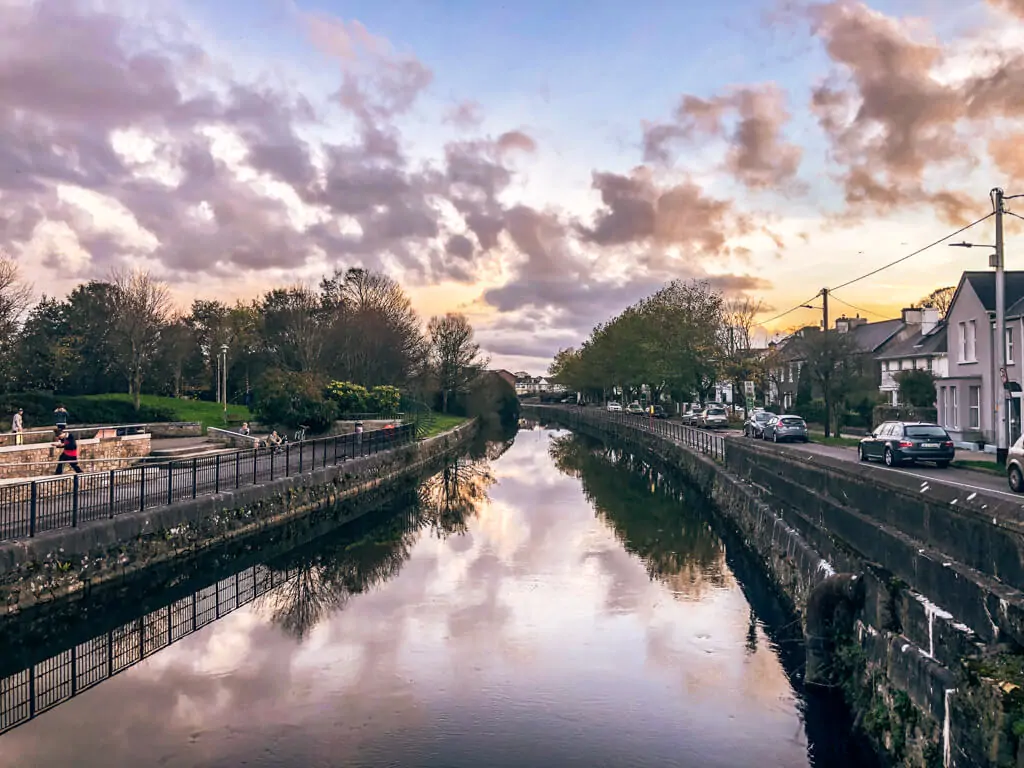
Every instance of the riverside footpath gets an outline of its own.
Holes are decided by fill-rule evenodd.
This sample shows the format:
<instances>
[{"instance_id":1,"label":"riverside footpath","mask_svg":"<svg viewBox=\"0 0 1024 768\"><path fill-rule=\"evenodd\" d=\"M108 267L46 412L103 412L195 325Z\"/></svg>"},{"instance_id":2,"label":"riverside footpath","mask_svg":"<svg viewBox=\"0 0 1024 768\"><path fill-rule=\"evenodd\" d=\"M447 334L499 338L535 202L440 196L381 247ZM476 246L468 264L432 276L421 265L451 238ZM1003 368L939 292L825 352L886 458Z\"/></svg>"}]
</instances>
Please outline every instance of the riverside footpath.
<instances>
[{"instance_id":1,"label":"riverside footpath","mask_svg":"<svg viewBox=\"0 0 1024 768\"><path fill-rule=\"evenodd\" d=\"M366 511L365 505L352 505L356 499L409 475L467 443L478 431L475 420L433 437L417 441L412 424L385 430L308 440L277 450L246 450L177 462L7 486L0 508L7 540L0 542L0 603L11 612L100 585L184 555L191 555L228 539L235 539L300 518L312 512L350 504L349 520Z\"/></svg>"}]
</instances>

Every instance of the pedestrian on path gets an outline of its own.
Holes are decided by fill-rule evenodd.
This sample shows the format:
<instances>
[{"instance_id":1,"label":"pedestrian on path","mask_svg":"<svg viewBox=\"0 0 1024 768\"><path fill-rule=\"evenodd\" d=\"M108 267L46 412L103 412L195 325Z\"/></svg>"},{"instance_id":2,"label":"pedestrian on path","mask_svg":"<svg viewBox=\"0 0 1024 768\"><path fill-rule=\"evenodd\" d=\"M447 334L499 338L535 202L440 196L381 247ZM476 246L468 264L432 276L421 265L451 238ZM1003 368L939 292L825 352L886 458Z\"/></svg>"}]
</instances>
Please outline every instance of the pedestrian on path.
<instances>
[{"instance_id":1,"label":"pedestrian on path","mask_svg":"<svg viewBox=\"0 0 1024 768\"><path fill-rule=\"evenodd\" d=\"M11 430L15 435L15 441L16 445L23 445L23 440L24 422L23 409L19 408L12 418L12 426Z\"/></svg>"},{"instance_id":2,"label":"pedestrian on path","mask_svg":"<svg viewBox=\"0 0 1024 768\"><path fill-rule=\"evenodd\" d=\"M59 404L54 413L56 427L63 431L67 427L68 421L68 412L62 404Z\"/></svg>"},{"instance_id":3,"label":"pedestrian on path","mask_svg":"<svg viewBox=\"0 0 1024 768\"><path fill-rule=\"evenodd\" d=\"M57 437L56 446L61 447L61 451L55 473L57 475L61 475L65 464L69 465L76 474L83 473L78 463L78 452L77 441L73 434L65 429L58 427L55 430Z\"/></svg>"}]
</instances>

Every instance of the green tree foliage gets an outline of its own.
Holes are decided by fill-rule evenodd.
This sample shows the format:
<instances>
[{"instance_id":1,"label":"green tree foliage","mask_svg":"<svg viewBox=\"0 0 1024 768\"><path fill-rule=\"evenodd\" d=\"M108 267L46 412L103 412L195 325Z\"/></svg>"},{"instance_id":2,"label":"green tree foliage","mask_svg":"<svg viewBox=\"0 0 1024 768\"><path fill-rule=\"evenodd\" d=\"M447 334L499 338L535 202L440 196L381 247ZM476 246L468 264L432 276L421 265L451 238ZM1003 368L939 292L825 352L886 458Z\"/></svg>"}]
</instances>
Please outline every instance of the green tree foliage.
<instances>
[{"instance_id":1,"label":"green tree foliage","mask_svg":"<svg viewBox=\"0 0 1024 768\"><path fill-rule=\"evenodd\" d=\"M707 392L724 369L725 355L721 342L725 315L723 297L705 281L681 281L677 280L603 324L597 326L580 348L560 350L548 372L560 383L592 400L599 400L608 396L614 387L621 387L626 399L636 399L642 385L647 384L656 395L666 391L675 399L684 400Z\"/></svg>"},{"instance_id":2,"label":"green tree foliage","mask_svg":"<svg viewBox=\"0 0 1024 768\"><path fill-rule=\"evenodd\" d=\"M326 430L337 416L337 403L324 396L325 384L321 377L314 373L270 369L263 374L256 386L255 414L262 423L269 425L281 425L291 428L307 425L314 433Z\"/></svg>"},{"instance_id":3,"label":"green tree foliage","mask_svg":"<svg viewBox=\"0 0 1024 768\"><path fill-rule=\"evenodd\" d=\"M901 402L917 407L933 407L936 402L936 390L934 376L930 371L919 369L911 369L898 372L895 377L899 390L899 397Z\"/></svg>"},{"instance_id":4,"label":"green tree foliage","mask_svg":"<svg viewBox=\"0 0 1024 768\"><path fill-rule=\"evenodd\" d=\"M800 340L799 348L813 385L829 402L828 413L824 414L825 435L830 435L838 414L845 410L847 398L853 394L873 385L870 368L874 365L872 360L866 359L850 334L833 332L806 333Z\"/></svg>"},{"instance_id":5,"label":"green tree foliage","mask_svg":"<svg viewBox=\"0 0 1024 768\"><path fill-rule=\"evenodd\" d=\"M380 385L374 387L368 392L367 403L368 412L390 415L394 414L399 410L401 401L401 389L390 385Z\"/></svg>"}]
</instances>

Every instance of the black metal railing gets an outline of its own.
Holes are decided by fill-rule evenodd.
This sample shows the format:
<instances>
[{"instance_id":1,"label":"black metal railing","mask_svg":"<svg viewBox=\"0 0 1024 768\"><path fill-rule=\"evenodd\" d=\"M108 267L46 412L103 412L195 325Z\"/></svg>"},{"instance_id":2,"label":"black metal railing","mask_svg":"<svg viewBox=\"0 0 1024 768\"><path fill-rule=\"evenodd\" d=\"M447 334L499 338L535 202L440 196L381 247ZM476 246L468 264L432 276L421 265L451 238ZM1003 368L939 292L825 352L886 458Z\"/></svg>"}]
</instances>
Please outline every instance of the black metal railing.
<instances>
[{"instance_id":1,"label":"black metal railing","mask_svg":"<svg viewBox=\"0 0 1024 768\"><path fill-rule=\"evenodd\" d=\"M275 448L260 447L100 472L64 475L0 486L0 540L20 539L56 529L76 527L86 522L171 504L184 500L267 482L291 475L338 464L350 459L367 456L412 442L415 438L415 425L404 424L391 428L291 442Z\"/></svg>"},{"instance_id":2,"label":"black metal railing","mask_svg":"<svg viewBox=\"0 0 1024 768\"><path fill-rule=\"evenodd\" d=\"M612 432L632 431L658 435L707 455L721 462L725 461L726 440L724 435L708 430L688 426L666 419L658 419L648 415L640 415L568 406L530 406L534 408L556 410L561 414L565 414L570 422L574 420L585 423L595 424Z\"/></svg>"},{"instance_id":3,"label":"black metal railing","mask_svg":"<svg viewBox=\"0 0 1024 768\"><path fill-rule=\"evenodd\" d=\"M84 642L0 680L0 734L21 725L133 665L210 623L249 603L266 592L292 579L301 570L275 571L263 565L256 565Z\"/></svg>"}]
</instances>

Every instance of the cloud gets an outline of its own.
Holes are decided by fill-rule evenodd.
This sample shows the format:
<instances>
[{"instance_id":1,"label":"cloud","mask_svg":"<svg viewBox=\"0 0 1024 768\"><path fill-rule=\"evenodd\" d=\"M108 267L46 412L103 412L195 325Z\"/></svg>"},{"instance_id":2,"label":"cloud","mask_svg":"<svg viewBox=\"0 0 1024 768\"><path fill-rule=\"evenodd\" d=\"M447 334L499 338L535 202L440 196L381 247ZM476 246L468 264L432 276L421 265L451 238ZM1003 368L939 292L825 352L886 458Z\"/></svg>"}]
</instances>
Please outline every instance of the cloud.
<instances>
[{"instance_id":1,"label":"cloud","mask_svg":"<svg viewBox=\"0 0 1024 768\"><path fill-rule=\"evenodd\" d=\"M728 146L723 167L749 189L760 189L788 185L797 176L803 149L783 139L783 128L790 118L783 90L775 84L770 83L761 86L737 88L708 100L686 94L681 99L672 122L644 125L643 142L645 162L668 164L672 160L671 144L709 137L726 138ZM733 114L736 123L729 130L724 121Z\"/></svg>"},{"instance_id":2,"label":"cloud","mask_svg":"<svg viewBox=\"0 0 1024 768\"><path fill-rule=\"evenodd\" d=\"M1024 0L988 0L989 4L995 7L1009 12L1024 19Z\"/></svg>"}]
</instances>

